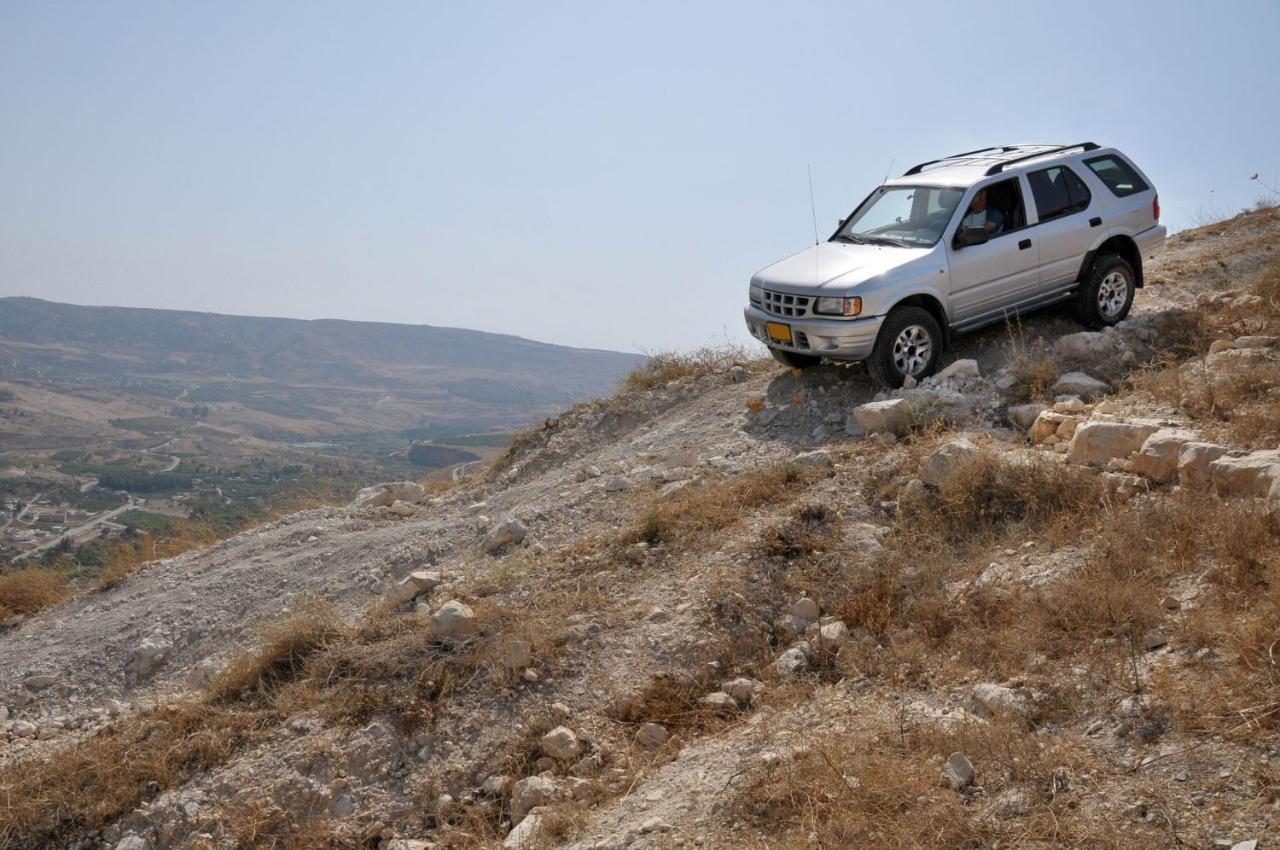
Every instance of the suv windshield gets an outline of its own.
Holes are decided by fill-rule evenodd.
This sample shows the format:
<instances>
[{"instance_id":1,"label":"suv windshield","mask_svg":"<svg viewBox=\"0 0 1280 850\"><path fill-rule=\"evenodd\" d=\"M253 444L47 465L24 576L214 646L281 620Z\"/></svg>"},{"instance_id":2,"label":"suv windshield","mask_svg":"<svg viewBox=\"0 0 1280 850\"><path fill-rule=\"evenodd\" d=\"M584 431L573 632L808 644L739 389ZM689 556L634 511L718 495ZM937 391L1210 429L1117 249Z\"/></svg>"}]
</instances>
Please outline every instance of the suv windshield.
<instances>
[{"instance_id":1,"label":"suv windshield","mask_svg":"<svg viewBox=\"0 0 1280 850\"><path fill-rule=\"evenodd\" d=\"M931 246L937 242L964 193L964 189L952 187L915 186L881 186L849 217L831 240L859 243L899 245L904 247Z\"/></svg>"}]
</instances>

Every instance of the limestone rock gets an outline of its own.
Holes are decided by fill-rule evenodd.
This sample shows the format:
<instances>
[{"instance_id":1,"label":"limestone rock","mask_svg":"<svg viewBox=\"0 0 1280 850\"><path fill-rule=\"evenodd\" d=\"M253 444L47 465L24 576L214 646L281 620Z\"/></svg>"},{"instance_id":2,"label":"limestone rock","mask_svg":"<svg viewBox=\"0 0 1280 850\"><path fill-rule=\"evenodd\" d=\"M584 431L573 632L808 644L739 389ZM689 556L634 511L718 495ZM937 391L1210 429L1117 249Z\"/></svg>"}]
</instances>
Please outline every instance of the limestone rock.
<instances>
[{"instance_id":1,"label":"limestone rock","mask_svg":"<svg viewBox=\"0 0 1280 850\"><path fill-rule=\"evenodd\" d=\"M558 790L552 778L541 776L532 776L518 781L512 786L511 798L512 821L518 823L534 808L554 802L558 796Z\"/></svg>"},{"instance_id":2,"label":"limestone rock","mask_svg":"<svg viewBox=\"0 0 1280 850\"><path fill-rule=\"evenodd\" d=\"M542 812L540 808L528 812L509 832L503 841L502 850L529 850L541 846L540 834L542 823Z\"/></svg>"},{"instance_id":3,"label":"limestone rock","mask_svg":"<svg viewBox=\"0 0 1280 850\"><path fill-rule=\"evenodd\" d=\"M389 511L399 517L405 518L413 516L418 510L411 504L402 500L395 500L388 508Z\"/></svg>"},{"instance_id":4,"label":"limestone rock","mask_svg":"<svg viewBox=\"0 0 1280 850\"><path fill-rule=\"evenodd\" d=\"M1082 372L1070 372L1061 376L1052 387L1052 391L1056 394L1074 395L1087 400L1109 393L1111 388L1108 384Z\"/></svg>"},{"instance_id":5,"label":"limestone rock","mask_svg":"<svg viewBox=\"0 0 1280 850\"><path fill-rule=\"evenodd\" d=\"M425 499L426 491L421 485L407 481L381 483L362 489L350 503L350 507L357 509L388 507L398 500L410 504L418 504Z\"/></svg>"},{"instance_id":6,"label":"limestone rock","mask_svg":"<svg viewBox=\"0 0 1280 850\"><path fill-rule=\"evenodd\" d=\"M789 614L808 623L813 622L818 620L820 615L819 607L815 601L807 597L803 597L795 602L788 610Z\"/></svg>"},{"instance_id":7,"label":"limestone rock","mask_svg":"<svg viewBox=\"0 0 1280 850\"><path fill-rule=\"evenodd\" d=\"M1009 420L1022 429L1030 429L1042 411L1047 409L1045 405L1038 403L1030 403L1008 407Z\"/></svg>"},{"instance_id":8,"label":"limestone rock","mask_svg":"<svg viewBox=\"0 0 1280 850\"><path fill-rule=\"evenodd\" d=\"M444 579L441 573L434 571L414 571L390 588L385 595L385 601L388 606L396 606L402 604L431 591L442 583Z\"/></svg>"},{"instance_id":9,"label":"limestone rock","mask_svg":"<svg viewBox=\"0 0 1280 850\"><path fill-rule=\"evenodd\" d=\"M1107 358L1114 356L1118 348L1118 341L1101 332L1085 331L1060 336L1053 344L1052 353L1054 359L1074 364L1096 363Z\"/></svg>"},{"instance_id":10,"label":"limestone rock","mask_svg":"<svg viewBox=\"0 0 1280 850\"><path fill-rule=\"evenodd\" d=\"M1178 483L1185 488L1204 489L1210 486L1211 482L1209 470L1210 463L1226 454L1228 448L1216 444L1205 442L1192 442L1185 445L1177 460Z\"/></svg>"},{"instance_id":11,"label":"limestone rock","mask_svg":"<svg viewBox=\"0 0 1280 850\"><path fill-rule=\"evenodd\" d=\"M558 726L543 736L540 742L541 748L545 754L558 761L567 762L581 755L584 748L573 729L563 726Z\"/></svg>"},{"instance_id":12,"label":"limestone rock","mask_svg":"<svg viewBox=\"0 0 1280 850\"><path fill-rule=\"evenodd\" d=\"M944 767L944 777L950 787L954 790L959 791L973 784L974 780L974 769L969 759L962 752L955 752L947 760Z\"/></svg>"},{"instance_id":13,"label":"limestone rock","mask_svg":"<svg viewBox=\"0 0 1280 850\"><path fill-rule=\"evenodd\" d=\"M656 749L664 745L670 737L668 730L662 725L650 722L643 725L637 734L637 743L649 749Z\"/></svg>"},{"instance_id":14,"label":"limestone rock","mask_svg":"<svg viewBox=\"0 0 1280 850\"><path fill-rule=\"evenodd\" d=\"M125 674L126 684L135 684L148 678L164 663L171 649L170 645L156 638L146 638L132 652L125 666Z\"/></svg>"},{"instance_id":15,"label":"limestone rock","mask_svg":"<svg viewBox=\"0 0 1280 850\"><path fill-rule=\"evenodd\" d=\"M975 713L981 716L989 716L1000 713L1007 713L1026 719L1034 719L1034 712L1029 700L1018 692L1006 687L990 683L982 683L974 686L972 704Z\"/></svg>"},{"instance_id":16,"label":"limestone rock","mask_svg":"<svg viewBox=\"0 0 1280 850\"><path fill-rule=\"evenodd\" d=\"M953 378L980 377L980 370L977 361L972 359L962 359L954 362L938 372L934 377L938 382Z\"/></svg>"},{"instance_id":17,"label":"limestone rock","mask_svg":"<svg viewBox=\"0 0 1280 850\"><path fill-rule=\"evenodd\" d=\"M59 676L54 673L34 673L25 677L22 682L22 686L29 691L38 691L46 689L57 683Z\"/></svg>"},{"instance_id":18,"label":"limestone rock","mask_svg":"<svg viewBox=\"0 0 1280 850\"><path fill-rule=\"evenodd\" d=\"M806 466L824 468L829 468L833 466L834 462L833 457L829 451L820 449L801 453L796 455L793 459L794 463L801 466Z\"/></svg>"},{"instance_id":19,"label":"limestone rock","mask_svg":"<svg viewBox=\"0 0 1280 850\"><path fill-rule=\"evenodd\" d=\"M809 665L809 660L804 651L798 647L792 647L781 654L775 661L775 670L782 678L790 678L807 669Z\"/></svg>"},{"instance_id":20,"label":"limestone rock","mask_svg":"<svg viewBox=\"0 0 1280 850\"><path fill-rule=\"evenodd\" d=\"M141 836L135 835L127 835L115 844L115 850L152 850L152 844L146 839Z\"/></svg>"},{"instance_id":21,"label":"limestone rock","mask_svg":"<svg viewBox=\"0 0 1280 850\"><path fill-rule=\"evenodd\" d=\"M1046 408L1037 417L1029 429L1029 436L1033 443L1042 444L1048 442L1051 437L1055 437L1063 423L1071 419L1066 415Z\"/></svg>"},{"instance_id":22,"label":"limestone rock","mask_svg":"<svg viewBox=\"0 0 1280 850\"><path fill-rule=\"evenodd\" d=\"M937 486L966 460L979 454L979 448L966 438L959 438L946 443L928 456L921 465L920 478L925 484Z\"/></svg>"},{"instance_id":23,"label":"limestone rock","mask_svg":"<svg viewBox=\"0 0 1280 850\"><path fill-rule=\"evenodd\" d=\"M1181 429L1160 429L1145 440L1140 451L1133 459L1133 471L1158 482L1169 483L1178 479L1179 458L1187 445L1195 440L1196 436L1194 432Z\"/></svg>"},{"instance_id":24,"label":"limestone rock","mask_svg":"<svg viewBox=\"0 0 1280 850\"><path fill-rule=\"evenodd\" d=\"M733 697L726 693L722 692L712 692L702 698L701 703L718 710L733 710L738 708L738 703Z\"/></svg>"},{"instance_id":25,"label":"limestone rock","mask_svg":"<svg viewBox=\"0 0 1280 850\"><path fill-rule=\"evenodd\" d=\"M1267 497L1275 484L1280 478L1280 450L1255 451L1241 457L1224 456L1210 462L1208 466L1210 480L1219 495L1240 497L1247 496Z\"/></svg>"},{"instance_id":26,"label":"limestone rock","mask_svg":"<svg viewBox=\"0 0 1280 850\"><path fill-rule=\"evenodd\" d=\"M1076 428L1068 453L1068 460L1074 464L1106 467L1109 461L1115 458L1126 459L1141 449L1147 438L1160 429L1157 424L1145 422L1119 422L1091 420L1081 424Z\"/></svg>"},{"instance_id":27,"label":"limestone rock","mask_svg":"<svg viewBox=\"0 0 1280 850\"><path fill-rule=\"evenodd\" d=\"M455 642L464 640L474 635L477 630L476 615L470 607L459 601L453 600L444 604L430 619L430 630L434 639L446 642Z\"/></svg>"},{"instance_id":28,"label":"limestone rock","mask_svg":"<svg viewBox=\"0 0 1280 850\"><path fill-rule=\"evenodd\" d=\"M527 535L527 530L523 524L514 519L509 519L500 523L488 532L481 544L481 550L487 554L495 554L510 545L516 545L524 541Z\"/></svg>"},{"instance_id":29,"label":"limestone rock","mask_svg":"<svg viewBox=\"0 0 1280 850\"><path fill-rule=\"evenodd\" d=\"M857 423L866 434L878 434L882 433L902 435L911 429L912 421L911 403L902 397L880 401L876 401L864 404L854 409L853 414Z\"/></svg>"},{"instance_id":30,"label":"limestone rock","mask_svg":"<svg viewBox=\"0 0 1280 850\"><path fill-rule=\"evenodd\" d=\"M745 705L752 703L759 684L750 678L740 677L726 682L722 686L722 690L740 704Z\"/></svg>"}]
</instances>

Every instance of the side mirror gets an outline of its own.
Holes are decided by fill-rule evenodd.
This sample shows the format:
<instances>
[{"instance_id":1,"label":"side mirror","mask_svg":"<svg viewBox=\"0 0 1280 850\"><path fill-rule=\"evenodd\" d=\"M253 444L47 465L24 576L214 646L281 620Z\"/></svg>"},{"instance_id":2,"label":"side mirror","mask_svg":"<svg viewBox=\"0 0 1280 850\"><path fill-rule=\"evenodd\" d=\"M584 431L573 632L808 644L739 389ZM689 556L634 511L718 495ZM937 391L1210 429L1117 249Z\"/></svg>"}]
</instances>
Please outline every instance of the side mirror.
<instances>
[{"instance_id":1,"label":"side mirror","mask_svg":"<svg viewBox=\"0 0 1280 850\"><path fill-rule=\"evenodd\" d=\"M956 247L968 247L988 243L989 237L985 227L968 227L959 231L956 237Z\"/></svg>"}]
</instances>

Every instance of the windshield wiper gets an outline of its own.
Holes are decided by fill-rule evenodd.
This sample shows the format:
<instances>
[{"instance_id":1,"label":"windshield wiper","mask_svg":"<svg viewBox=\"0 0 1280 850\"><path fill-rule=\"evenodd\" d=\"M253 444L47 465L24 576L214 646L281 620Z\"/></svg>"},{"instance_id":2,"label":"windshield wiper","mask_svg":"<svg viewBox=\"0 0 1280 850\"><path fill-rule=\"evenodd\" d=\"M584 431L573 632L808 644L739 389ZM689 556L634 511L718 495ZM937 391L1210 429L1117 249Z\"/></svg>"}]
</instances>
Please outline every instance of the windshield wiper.
<instances>
[{"instance_id":1,"label":"windshield wiper","mask_svg":"<svg viewBox=\"0 0 1280 850\"><path fill-rule=\"evenodd\" d=\"M855 234L837 234L833 239L846 242L853 244L867 244L866 238Z\"/></svg>"},{"instance_id":2,"label":"windshield wiper","mask_svg":"<svg viewBox=\"0 0 1280 850\"><path fill-rule=\"evenodd\" d=\"M910 243L902 239L896 237L882 236L864 236L863 239L873 244L886 244L894 246L907 248L912 247Z\"/></svg>"}]
</instances>

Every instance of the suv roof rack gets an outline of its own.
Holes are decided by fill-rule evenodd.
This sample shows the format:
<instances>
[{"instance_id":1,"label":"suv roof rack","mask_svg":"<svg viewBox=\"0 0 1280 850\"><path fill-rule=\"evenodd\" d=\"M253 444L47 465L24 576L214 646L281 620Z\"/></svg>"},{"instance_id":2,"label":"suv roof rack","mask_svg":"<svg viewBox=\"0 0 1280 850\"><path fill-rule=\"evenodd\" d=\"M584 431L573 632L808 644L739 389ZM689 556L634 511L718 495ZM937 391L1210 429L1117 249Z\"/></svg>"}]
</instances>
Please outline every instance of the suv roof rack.
<instances>
[{"instance_id":1,"label":"suv roof rack","mask_svg":"<svg viewBox=\"0 0 1280 850\"><path fill-rule=\"evenodd\" d=\"M1021 162L1059 153L1078 148L1086 152L1098 149L1098 145L1090 141L1057 147L1012 158L993 165L985 172L986 177L1001 173L1005 167Z\"/></svg>"},{"instance_id":2,"label":"suv roof rack","mask_svg":"<svg viewBox=\"0 0 1280 850\"><path fill-rule=\"evenodd\" d=\"M1002 153L1017 150L1018 146L1007 145L1005 146L991 146L960 153L950 156L924 162L916 165L906 171L903 176L908 176L920 173L925 167L949 160L962 158L989 151L997 151Z\"/></svg>"},{"instance_id":3,"label":"suv roof rack","mask_svg":"<svg viewBox=\"0 0 1280 850\"><path fill-rule=\"evenodd\" d=\"M994 162L986 171L986 175L993 175L1001 172L1005 166L1015 163L1078 148L1088 151L1097 149L1098 145L1092 142L1085 142L1066 146L1021 144L986 147L924 162L914 166L904 172L903 176L909 176L921 173L927 167L941 163L972 158L978 161L965 164L982 165ZM1006 157L1001 155L1023 152L1020 156Z\"/></svg>"}]
</instances>

